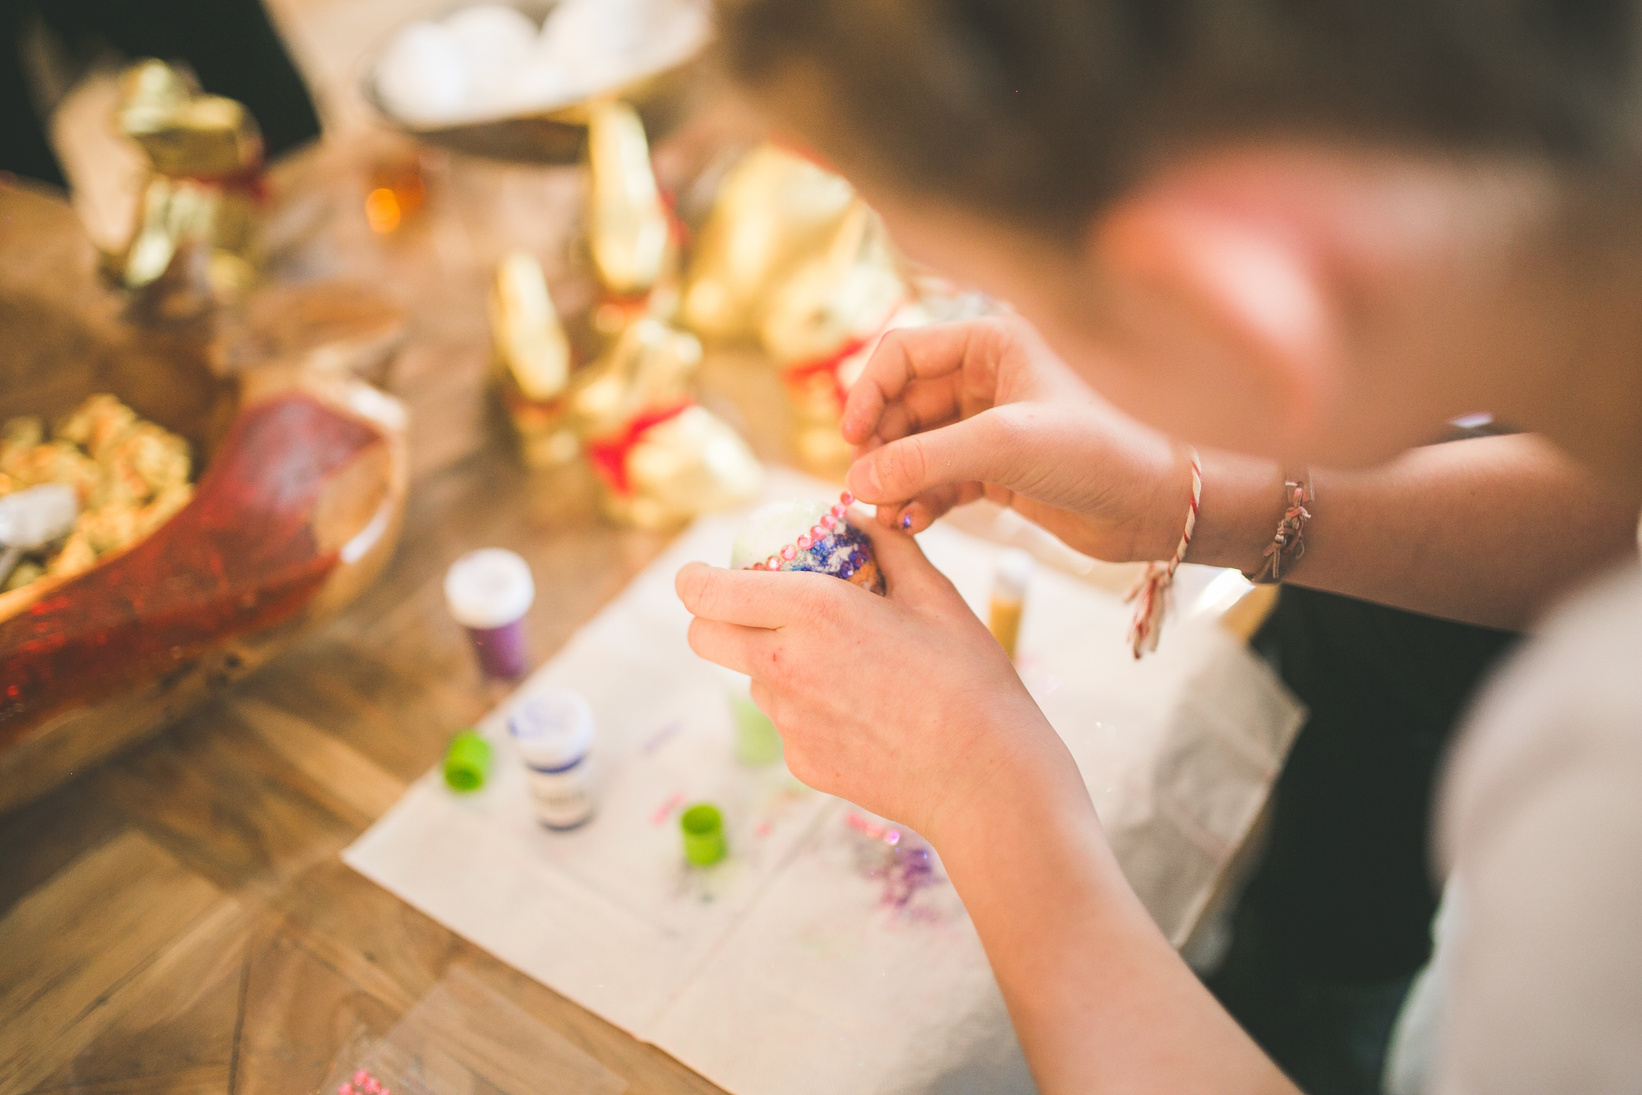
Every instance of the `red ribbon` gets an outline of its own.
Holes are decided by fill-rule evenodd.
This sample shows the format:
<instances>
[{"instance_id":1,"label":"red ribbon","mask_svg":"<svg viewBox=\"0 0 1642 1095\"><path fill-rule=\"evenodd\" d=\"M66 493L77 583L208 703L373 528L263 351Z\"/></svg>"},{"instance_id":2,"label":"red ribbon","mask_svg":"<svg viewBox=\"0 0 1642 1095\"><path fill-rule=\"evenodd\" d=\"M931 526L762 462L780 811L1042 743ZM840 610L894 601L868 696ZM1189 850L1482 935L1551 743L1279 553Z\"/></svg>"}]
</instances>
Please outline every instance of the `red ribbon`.
<instances>
[{"instance_id":1,"label":"red ribbon","mask_svg":"<svg viewBox=\"0 0 1642 1095\"><path fill-rule=\"evenodd\" d=\"M847 401L848 391L837 374L842 365L862 350L880 340L888 333L895 318L902 310L903 304L897 304L889 313L880 326L869 335L850 339L830 354L789 367L783 372L787 384L798 391L804 390L812 377L826 373L830 379L841 410Z\"/></svg>"},{"instance_id":2,"label":"red ribbon","mask_svg":"<svg viewBox=\"0 0 1642 1095\"><path fill-rule=\"evenodd\" d=\"M623 496L629 495L631 491L627 462L632 451L652 428L675 418L695 404L689 400L685 400L673 406L643 413L630 422L624 431L611 437L587 442L587 453L595 470L611 489Z\"/></svg>"},{"instance_id":3,"label":"red ribbon","mask_svg":"<svg viewBox=\"0 0 1642 1095\"><path fill-rule=\"evenodd\" d=\"M244 194L260 205L270 197L263 162L259 159L246 167L226 175L184 174L169 177L218 188L225 192L236 192Z\"/></svg>"},{"instance_id":4,"label":"red ribbon","mask_svg":"<svg viewBox=\"0 0 1642 1095\"><path fill-rule=\"evenodd\" d=\"M832 354L789 368L784 374L788 385L802 392L807 386L807 381L820 374L827 374L841 407L847 400L848 393L837 372L844 362L867 346L878 334L865 338L855 338L848 341Z\"/></svg>"}]
</instances>

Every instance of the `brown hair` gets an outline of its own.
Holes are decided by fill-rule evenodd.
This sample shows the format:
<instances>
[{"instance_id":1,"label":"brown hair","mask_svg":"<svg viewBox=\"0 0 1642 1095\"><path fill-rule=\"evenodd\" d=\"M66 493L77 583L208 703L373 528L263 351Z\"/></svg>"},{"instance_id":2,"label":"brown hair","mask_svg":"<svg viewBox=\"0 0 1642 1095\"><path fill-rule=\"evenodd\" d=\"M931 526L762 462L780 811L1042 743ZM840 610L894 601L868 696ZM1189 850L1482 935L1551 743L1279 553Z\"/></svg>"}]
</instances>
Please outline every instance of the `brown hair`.
<instances>
[{"instance_id":1,"label":"brown hair","mask_svg":"<svg viewBox=\"0 0 1642 1095\"><path fill-rule=\"evenodd\" d=\"M1150 159L1188 142L1270 135L1313 135L1424 144L1459 151L1510 152L1599 165L1629 164L1642 118L1634 109L1638 37L1637 0L722 0L724 54L732 72L751 91L790 105L795 85L808 85L807 99L824 103L822 149L866 165L902 184L1056 236L1077 225L1132 180Z\"/></svg>"}]
</instances>

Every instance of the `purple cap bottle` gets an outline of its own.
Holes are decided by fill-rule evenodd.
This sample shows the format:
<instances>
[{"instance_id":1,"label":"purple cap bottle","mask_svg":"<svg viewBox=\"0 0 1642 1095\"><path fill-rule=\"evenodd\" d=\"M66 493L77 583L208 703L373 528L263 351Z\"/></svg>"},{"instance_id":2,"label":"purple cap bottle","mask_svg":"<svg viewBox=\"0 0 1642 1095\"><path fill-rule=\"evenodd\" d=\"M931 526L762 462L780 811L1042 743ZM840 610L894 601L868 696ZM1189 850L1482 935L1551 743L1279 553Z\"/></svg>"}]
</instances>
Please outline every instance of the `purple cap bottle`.
<instances>
[{"instance_id":1,"label":"purple cap bottle","mask_svg":"<svg viewBox=\"0 0 1642 1095\"><path fill-rule=\"evenodd\" d=\"M489 548L466 553L452 564L445 577L444 588L449 613L466 629L485 676L501 680L516 680L529 669L524 617L534 600L535 588L528 565L519 555L503 549Z\"/></svg>"}]
</instances>

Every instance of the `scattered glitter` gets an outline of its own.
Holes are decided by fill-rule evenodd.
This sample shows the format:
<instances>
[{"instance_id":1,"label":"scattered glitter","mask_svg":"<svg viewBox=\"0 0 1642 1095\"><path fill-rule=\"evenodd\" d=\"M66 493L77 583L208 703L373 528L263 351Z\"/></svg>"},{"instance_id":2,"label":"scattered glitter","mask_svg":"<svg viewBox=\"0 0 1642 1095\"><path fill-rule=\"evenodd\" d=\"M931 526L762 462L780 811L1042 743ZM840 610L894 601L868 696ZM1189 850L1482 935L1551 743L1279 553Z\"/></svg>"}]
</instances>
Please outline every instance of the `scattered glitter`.
<instances>
[{"instance_id":1,"label":"scattered glitter","mask_svg":"<svg viewBox=\"0 0 1642 1095\"><path fill-rule=\"evenodd\" d=\"M866 838L856 846L856 869L864 877L881 882L880 905L887 909L920 913L925 911L909 908L921 892L946 881L937 869L932 850L920 841L905 839L901 830L876 822L860 813L846 814L846 824Z\"/></svg>"},{"instance_id":2,"label":"scattered glitter","mask_svg":"<svg viewBox=\"0 0 1642 1095\"><path fill-rule=\"evenodd\" d=\"M641 746L641 751L646 755L650 755L675 736L684 728L684 721L680 719L673 719L664 725L647 739Z\"/></svg>"},{"instance_id":3,"label":"scattered glitter","mask_svg":"<svg viewBox=\"0 0 1642 1095\"><path fill-rule=\"evenodd\" d=\"M846 816L846 824L874 840L883 838L888 831L888 827L873 821L860 813L852 812Z\"/></svg>"},{"instance_id":4,"label":"scattered glitter","mask_svg":"<svg viewBox=\"0 0 1642 1095\"><path fill-rule=\"evenodd\" d=\"M659 826L666 823L676 809L684 803L685 795L681 792L676 792L662 803L652 815L650 821L653 826Z\"/></svg>"}]
</instances>

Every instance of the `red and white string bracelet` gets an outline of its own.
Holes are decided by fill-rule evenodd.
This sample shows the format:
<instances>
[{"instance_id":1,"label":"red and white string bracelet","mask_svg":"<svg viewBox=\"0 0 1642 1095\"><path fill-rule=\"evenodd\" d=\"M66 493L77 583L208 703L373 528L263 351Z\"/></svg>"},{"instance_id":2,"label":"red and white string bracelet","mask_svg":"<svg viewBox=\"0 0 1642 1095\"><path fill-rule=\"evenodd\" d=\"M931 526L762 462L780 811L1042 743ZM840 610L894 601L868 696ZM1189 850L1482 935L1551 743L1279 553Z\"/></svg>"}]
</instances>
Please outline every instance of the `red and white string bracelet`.
<instances>
[{"instance_id":1,"label":"red and white string bracelet","mask_svg":"<svg viewBox=\"0 0 1642 1095\"><path fill-rule=\"evenodd\" d=\"M1199 510L1202 485L1202 471L1199 453L1188 445L1191 473L1191 497L1182 536L1172 558L1167 562L1151 561L1124 600L1137 602L1127 636L1136 659L1157 648L1172 581L1189 548Z\"/></svg>"}]
</instances>

